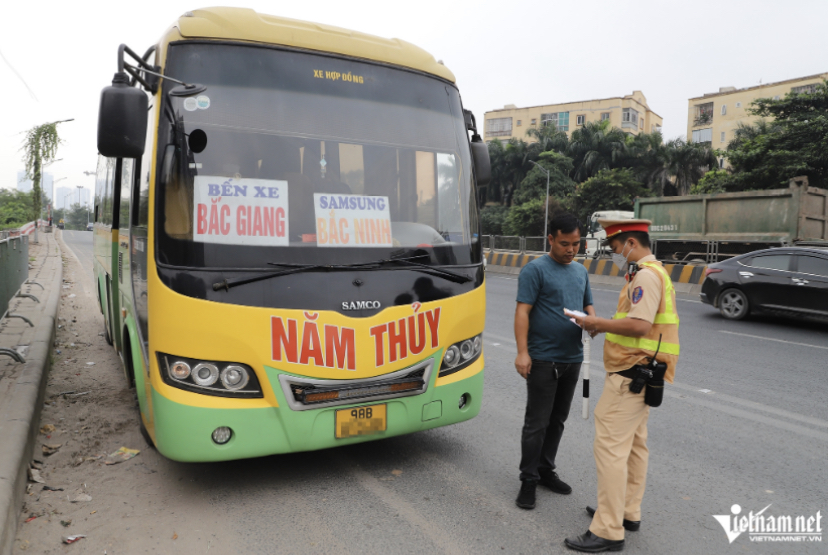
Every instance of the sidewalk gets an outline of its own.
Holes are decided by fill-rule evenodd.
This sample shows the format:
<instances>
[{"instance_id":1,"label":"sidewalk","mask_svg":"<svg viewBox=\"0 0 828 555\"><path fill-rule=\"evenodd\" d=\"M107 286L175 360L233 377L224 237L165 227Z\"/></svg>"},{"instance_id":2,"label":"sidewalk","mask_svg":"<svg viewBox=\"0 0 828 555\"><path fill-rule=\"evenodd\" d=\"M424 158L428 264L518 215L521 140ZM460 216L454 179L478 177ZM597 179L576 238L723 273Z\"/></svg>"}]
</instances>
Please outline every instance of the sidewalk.
<instances>
[{"instance_id":1,"label":"sidewalk","mask_svg":"<svg viewBox=\"0 0 828 555\"><path fill-rule=\"evenodd\" d=\"M8 357L0 357L0 437L3 441L0 451L0 555L11 553L27 480L27 470L32 457L46 382L51 364L51 349L55 334L55 325L62 283L62 262L60 250L54 233L39 232L39 244L34 244L32 235L29 244L29 282L36 282L40 285L24 284L21 292L32 295L39 301L26 297L13 299L10 303L10 312L24 316L33 323L33 328L25 320L7 317L0 325L0 347L15 349L25 357L26 363L18 363Z\"/></svg>"}]
</instances>

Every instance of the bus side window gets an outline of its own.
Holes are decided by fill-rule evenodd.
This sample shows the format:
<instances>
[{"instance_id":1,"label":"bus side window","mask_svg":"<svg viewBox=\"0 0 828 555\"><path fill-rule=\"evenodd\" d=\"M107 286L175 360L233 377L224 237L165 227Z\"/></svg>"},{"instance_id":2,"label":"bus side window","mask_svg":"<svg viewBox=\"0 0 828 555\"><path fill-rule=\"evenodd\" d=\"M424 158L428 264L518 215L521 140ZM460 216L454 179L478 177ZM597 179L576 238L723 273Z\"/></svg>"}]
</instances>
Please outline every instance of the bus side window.
<instances>
[{"instance_id":1,"label":"bus side window","mask_svg":"<svg viewBox=\"0 0 828 555\"><path fill-rule=\"evenodd\" d=\"M100 211L103 198L106 180L106 158L100 155L99 154L96 175L95 198L94 202L95 204L95 222L101 222L101 211Z\"/></svg>"},{"instance_id":2,"label":"bus side window","mask_svg":"<svg viewBox=\"0 0 828 555\"><path fill-rule=\"evenodd\" d=\"M124 230L129 228L129 218L130 196L132 190L133 178L133 174L135 163L135 159L123 159L122 163L121 178L121 196L119 210L119 228Z\"/></svg>"}]
</instances>

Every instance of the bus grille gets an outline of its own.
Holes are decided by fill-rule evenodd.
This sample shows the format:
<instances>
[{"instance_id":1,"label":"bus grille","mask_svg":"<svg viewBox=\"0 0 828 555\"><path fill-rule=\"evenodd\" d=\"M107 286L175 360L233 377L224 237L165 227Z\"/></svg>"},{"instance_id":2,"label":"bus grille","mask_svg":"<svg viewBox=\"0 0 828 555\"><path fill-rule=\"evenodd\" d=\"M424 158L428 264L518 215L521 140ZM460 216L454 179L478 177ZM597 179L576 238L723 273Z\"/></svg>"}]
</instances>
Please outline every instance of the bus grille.
<instances>
[{"instance_id":1,"label":"bus grille","mask_svg":"<svg viewBox=\"0 0 828 555\"><path fill-rule=\"evenodd\" d=\"M350 380L324 380L304 378L283 374L278 377L289 405L294 410L305 410L315 408L358 403L362 401L372 401L416 395L423 393L427 390L434 360L430 359L411 367L377 378Z\"/></svg>"}]
</instances>

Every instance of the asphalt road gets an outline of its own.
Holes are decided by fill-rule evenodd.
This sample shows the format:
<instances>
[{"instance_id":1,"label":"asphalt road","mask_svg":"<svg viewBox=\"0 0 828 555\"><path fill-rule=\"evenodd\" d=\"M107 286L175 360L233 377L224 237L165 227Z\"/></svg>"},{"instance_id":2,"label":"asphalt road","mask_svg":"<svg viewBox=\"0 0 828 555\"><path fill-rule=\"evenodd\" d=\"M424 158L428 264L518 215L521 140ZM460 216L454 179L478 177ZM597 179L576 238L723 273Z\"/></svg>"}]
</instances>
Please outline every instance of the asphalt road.
<instances>
[{"instance_id":1,"label":"asphalt road","mask_svg":"<svg viewBox=\"0 0 828 555\"><path fill-rule=\"evenodd\" d=\"M62 230L62 236L63 240L72 250L81 262L82 267L87 273L90 278L93 274L93 267L92 263L93 253L93 232L89 231L84 231Z\"/></svg>"},{"instance_id":2,"label":"asphalt road","mask_svg":"<svg viewBox=\"0 0 828 555\"><path fill-rule=\"evenodd\" d=\"M490 274L487 281L486 380L483 407L479 416L469 422L407 436L324 451L214 464L187 465L164 460L156 476L161 490L180 490L182 506L198 506L223 517L225 535L235 535L237 553L568 553L562 539L586 531L590 521L583 508L595 502L595 467L592 453L593 419L582 420L579 387L559 453L559 475L574 487L571 496L559 496L539 487L537 509L527 512L513 505L518 489L519 437L525 400L525 384L513 368L515 353L512 325L517 280ZM668 386L664 404L651 412L649 431L650 465L640 532L627 533L627 552L655 554L744 553L824 553L824 543L772 544L751 542L745 533L730 545L724 531L712 515L729 515L733 504L755 513L770 505L765 514L809 517L827 510L826 460L828 453L828 391L825 360L828 355L828 328L822 325L767 319L727 323L711 308L684 294L680 300L682 354L674 386ZM65 232L64 239L91 272L91 232ZM617 300L617 288L601 285L593 288L598 315L611 316ZM602 389L601 353L603 338L593 341L592 409ZM197 487L184 487L174 476L189 475Z\"/></svg>"}]
</instances>

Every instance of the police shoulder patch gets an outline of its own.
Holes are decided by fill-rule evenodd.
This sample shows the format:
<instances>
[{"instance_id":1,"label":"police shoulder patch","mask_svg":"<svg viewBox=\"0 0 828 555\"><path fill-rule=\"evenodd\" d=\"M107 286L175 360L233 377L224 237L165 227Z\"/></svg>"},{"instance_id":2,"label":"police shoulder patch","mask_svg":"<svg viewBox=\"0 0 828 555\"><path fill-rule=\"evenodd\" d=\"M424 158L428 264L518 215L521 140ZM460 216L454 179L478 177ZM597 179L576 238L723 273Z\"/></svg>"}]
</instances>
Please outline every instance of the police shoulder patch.
<instances>
[{"instance_id":1,"label":"police shoulder patch","mask_svg":"<svg viewBox=\"0 0 828 555\"><path fill-rule=\"evenodd\" d=\"M637 286L633 291L632 296L632 301L635 305L636 304L642 299L643 295L643 289L641 286Z\"/></svg>"}]
</instances>

